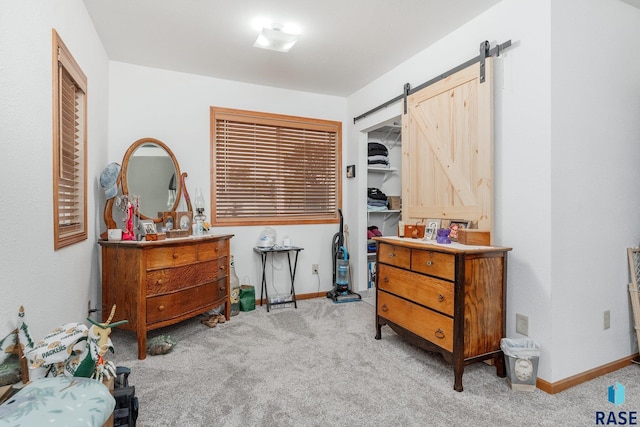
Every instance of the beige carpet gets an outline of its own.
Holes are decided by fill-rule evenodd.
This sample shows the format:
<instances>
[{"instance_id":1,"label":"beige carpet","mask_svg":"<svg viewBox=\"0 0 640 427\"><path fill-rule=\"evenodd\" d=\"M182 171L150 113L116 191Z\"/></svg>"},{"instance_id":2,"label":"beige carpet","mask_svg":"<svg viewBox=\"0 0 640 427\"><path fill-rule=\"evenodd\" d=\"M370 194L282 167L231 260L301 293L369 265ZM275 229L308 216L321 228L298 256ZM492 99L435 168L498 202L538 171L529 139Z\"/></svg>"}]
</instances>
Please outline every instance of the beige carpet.
<instances>
[{"instance_id":1,"label":"beige carpet","mask_svg":"<svg viewBox=\"0 0 640 427\"><path fill-rule=\"evenodd\" d=\"M482 363L467 366L463 377L464 393L453 391L453 370L441 357L406 344L389 327L384 327L382 340L375 340L374 308L366 302L335 304L326 298L299 301L298 308L277 308L267 313L265 307L258 306L255 311L240 314L216 328L207 328L196 318L168 328L150 332L149 337L167 333L179 343L170 354L137 360L135 340L130 332L115 329L112 334L116 353L109 358L119 365L131 368L130 384L135 385L140 404L139 426L588 426L595 425L597 411L640 411L640 366L634 365L555 395L549 395L539 390L532 392L512 391L505 380L495 375L495 368ZM626 386L626 402L618 407L607 401L607 388L617 381Z\"/></svg>"}]
</instances>

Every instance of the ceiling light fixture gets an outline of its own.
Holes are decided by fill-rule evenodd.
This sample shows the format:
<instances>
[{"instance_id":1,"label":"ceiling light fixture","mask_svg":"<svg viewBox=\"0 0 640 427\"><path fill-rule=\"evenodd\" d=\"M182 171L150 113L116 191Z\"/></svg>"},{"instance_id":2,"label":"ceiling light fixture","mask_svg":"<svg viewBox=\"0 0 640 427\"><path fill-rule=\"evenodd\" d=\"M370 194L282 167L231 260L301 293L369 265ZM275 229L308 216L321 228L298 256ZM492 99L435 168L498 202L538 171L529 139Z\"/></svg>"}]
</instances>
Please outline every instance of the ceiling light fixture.
<instances>
[{"instance_id":1,"label":"ceiling light fixture","mask_svg":"<svg viewBox=\"0 0 640 427\"><path fill-rule=\"evenodd\" d=\"M272 23L267 25L263 25L256 41L253 45L255 47L272 50L280 52L288 52L297 41L300 34L299 27L292 25L283 26L282 24Z\"/></svg>"}]
</instances>

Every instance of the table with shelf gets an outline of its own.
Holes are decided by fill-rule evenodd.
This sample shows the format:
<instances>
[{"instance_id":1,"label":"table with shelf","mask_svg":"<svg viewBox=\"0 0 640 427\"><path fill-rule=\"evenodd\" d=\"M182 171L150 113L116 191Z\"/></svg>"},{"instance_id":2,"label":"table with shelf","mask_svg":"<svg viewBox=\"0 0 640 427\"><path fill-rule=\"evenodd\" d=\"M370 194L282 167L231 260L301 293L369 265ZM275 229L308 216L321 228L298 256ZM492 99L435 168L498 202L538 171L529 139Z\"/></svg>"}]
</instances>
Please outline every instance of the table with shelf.
<instances>
[{"instance_id":1,"label":"table with shelf","mask_svg":"<svg viewBox=\"0 0 640 427\"><path fill-rule=\"evenodd\" d=\"M275 305L288 304L293 303L295 308L297 309L297 303L294 284L299 252L305 248L294 246L289 246L285 247L281 246L265 247L259 247L255 246L253 250L261 256L262 275L261 284L261 289L260 304L262 307L263 295L266 302L267 312L270 311L271 306ZM266 266L267 258L270 253L272 257L277 253L286 253L288 262L291 284L291 300L287 301L271 302L269 298L266 280ZM295 256L293 265L291 259L291 252L295 252Z\"/></svg>"}]
</instances>

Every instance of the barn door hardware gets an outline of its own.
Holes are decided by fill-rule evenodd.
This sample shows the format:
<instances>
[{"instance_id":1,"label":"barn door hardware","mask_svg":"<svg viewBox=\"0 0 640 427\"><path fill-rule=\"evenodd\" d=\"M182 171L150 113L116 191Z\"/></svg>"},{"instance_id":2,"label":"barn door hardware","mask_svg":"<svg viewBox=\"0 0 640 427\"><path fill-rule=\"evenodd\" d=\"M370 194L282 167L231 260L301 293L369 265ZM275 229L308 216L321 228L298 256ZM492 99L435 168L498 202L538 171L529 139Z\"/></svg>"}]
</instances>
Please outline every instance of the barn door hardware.
<instances>
[{"instance_id":1,"label":"barn door hardware","mask_svg":"<svg viewBox=\"0 0 640 427\"><path fill-rule=\"evenodd\" d=\"M490 50L490 45L488 41L485 41L480 44L480 50L479 48L480 54L480 83L484 83L485 81L485 62L486 58L491 54L489 54Z\"/></svg>"},{"instance_id":2,"label":"barn door hardware","mask_svg":"<svg viewBox=\"0 0 640 427\"><path fill-rule=\"evenodd\" d=\"M408 105L408 101L407 99L410 93L411 89L410 83L405 83L404 88L404 114L408 113L407 112Z\"/></svg>"},{"instance_id":3,"label":"barn door hardware","mask_svg":"<svg viewBox=\"0 0 640 427\"><path fill-rule=\"evenodd\" d=\"M407 97L412 94L441 80L477 62L480 62L480 82L484 84L485 78L485 69L484 67L486 58L493 56L499 56L502 51L511 46L511 39L490 49L489 41L483 41L480 45L480 54L475 57L422 84L411 89L409 82L404 85L403 94L396 97L354 118L354 124L359 120L368 116L373 113L378 111L401 100L404 100L404 112L406 115L407 109Z\"/></svg>"}]
</instances>

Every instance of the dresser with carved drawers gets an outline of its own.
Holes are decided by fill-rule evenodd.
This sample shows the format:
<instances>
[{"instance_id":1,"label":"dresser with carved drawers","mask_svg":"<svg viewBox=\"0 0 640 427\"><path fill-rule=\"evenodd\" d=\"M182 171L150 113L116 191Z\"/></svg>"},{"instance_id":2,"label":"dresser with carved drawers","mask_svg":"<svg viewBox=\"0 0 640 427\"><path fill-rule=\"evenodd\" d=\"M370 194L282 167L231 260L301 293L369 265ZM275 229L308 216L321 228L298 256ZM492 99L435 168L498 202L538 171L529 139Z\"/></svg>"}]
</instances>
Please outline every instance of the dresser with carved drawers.
<instances>
[{"instance_id":1,"label":"dresser with carved drawers","mask_svg":"<svg viewBox=\"0 0 640 427\"><path fill-rule=\"evenodd\" d=\"M496 366L498 376L505 377L504 360L499 341L505 336L507 254L512 248L480 246L468 246L459 244L443 245L408 238L380 237L375 239L377 243L376 284L376 339L382 339L382 326L387 325L406 340L429 351L441 353L445 360L453 365L455 390L463 391L462 378L465 365L491 359Z\"/></svg>"},{"instance_id":2,"label":"dresser with carved drawers","mask_svg":"<svg viewBox=\"0 0 640 427\"><path fill-rule=\"evenodd\" d=\"M138 359L146 358L146 336L148 331L177 323L223 305L225 315L229 318L230 309L229 262L229 246L232 235L207 235L152 241L98 241L102 248L102 319L106 321L112 306L116 305L116 320L125 319L129 322L118 327L132 331L136 334L138 345Z\"/></svg>"}]
</instances>

